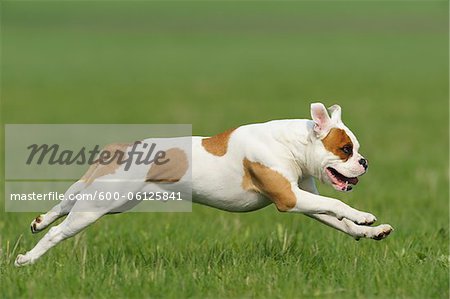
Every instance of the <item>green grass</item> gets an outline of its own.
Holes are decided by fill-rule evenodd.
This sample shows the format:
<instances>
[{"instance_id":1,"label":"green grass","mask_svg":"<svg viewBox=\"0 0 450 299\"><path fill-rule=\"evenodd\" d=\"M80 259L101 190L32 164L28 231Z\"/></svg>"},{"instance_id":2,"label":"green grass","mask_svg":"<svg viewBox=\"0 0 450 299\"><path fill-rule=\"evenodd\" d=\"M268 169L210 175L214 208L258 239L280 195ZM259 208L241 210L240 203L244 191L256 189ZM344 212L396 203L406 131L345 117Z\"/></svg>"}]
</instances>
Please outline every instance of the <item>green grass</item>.
<instances>
[{"instance_id":1,"label":"green grass","mask_svg":"<svg viewBox=\"0 0 450 299\"><path fill-rule=\"evenodd\" d=\"M338 102L343 108L343 119L359 138L364 155L370 160L370 171L351 194L337 193L327 187L320 188L323 194L344 200L356 208L374 213L381 223L390 223L396 231L384 241L362 240L358 242L302 215L278 213L274 207L247 214L234 214L194 205L192 213L139 213L108 216L72 239L59 244L33 266L17 269L12 264L16 255L32 248L42 235L31 235L28 225L36 213L0 213L0 296L5 298L140 297L207 297L214 298L255 297L278 298L320 297L365 298L449 298L448 109L448 2L353 1L348 2L67 2L2 2L2 74L1 107L3 123L192 123L194 134L208 135L242 124L281 118L309 118L309 102L321 100L330 105Z\"/></svg>"}]
</instances>

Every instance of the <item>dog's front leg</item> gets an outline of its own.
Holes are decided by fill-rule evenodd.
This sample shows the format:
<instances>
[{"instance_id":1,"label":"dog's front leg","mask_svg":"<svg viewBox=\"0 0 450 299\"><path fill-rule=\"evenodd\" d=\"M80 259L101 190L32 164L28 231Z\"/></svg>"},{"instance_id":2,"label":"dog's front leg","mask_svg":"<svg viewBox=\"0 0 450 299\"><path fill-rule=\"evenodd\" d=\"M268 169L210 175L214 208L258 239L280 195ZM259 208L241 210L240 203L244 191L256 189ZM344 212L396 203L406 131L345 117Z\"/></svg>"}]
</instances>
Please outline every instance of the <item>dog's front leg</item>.
<instances>
[{"instance_id":1,"label":"dog's front leg","mask_svg":"<svg viewBox=\"0 0 450 299\"><path fill-rule=\"evenodd\" d=\"M310 215L306 214L306 215L319 221L329 226L347 234L358 240L361 238L368 238L376 240L381 240L388 236L393 230L391 226L387 224L382 224L374 227L370 226L360 225L355 224L354 222L344 218L340 220L332 216L324 214L314 214Z\"/></svg>"},{"instance_id":2,"label":"dog's front leg","mask_svg":"<svg viewBox=\"0 0 450 299\"><path fill-rule=\"evenodd\" d=\"M283 198L279 199L275 202L279 210L287 212L300 212L308 215L319 214L325 214L333 216L339 220L346 218L360 225L370 225L376 221L376 217L369 213L359 211L336 199L330 198L315 194L299 189L296 183L291 183L291 192L287 192ZM287 200L288 204L283 202Z\"/></svg>"},{"instance_id":3,"label":"dog's front leg","mask_svg":"<svg viewBox=\"0 0 450 299\"><path fill-rule=\"evenodd\" d=\"M387 224L383 224L375 227L358 225L351 221L345 218L340 220L333 216L324 214L306 214L306 215L342 232L343 232L351 236L357 240L361 238L369 238L377 240L380 240L386 237L392 232L393 228ZM318 195L319 194L314 180L312 177L308 177L299 182L300 189L304 190L311 193Z\"/></svg>"},{"instance_id":4,"label":"dog's front leg","mask_svg":"<svg viewBox=\"0 0 450 299\"><path fill-rule=\"evenodd\" d=\"M292 179L296 177L294 172L283 169L273 169L261 164L257 162L250 162L246 165L246 170L250 176L250 181L248 184L252 190L263 194L272 200L279 211L288 212L298 212L306 214L326 214L334 216L340 220L346 218L358 224L368 225L373 223L377 220L372 214L359 211L336 199L326 197L311 193L300 189L297 181Z\"/></svg>"}]
</instances>

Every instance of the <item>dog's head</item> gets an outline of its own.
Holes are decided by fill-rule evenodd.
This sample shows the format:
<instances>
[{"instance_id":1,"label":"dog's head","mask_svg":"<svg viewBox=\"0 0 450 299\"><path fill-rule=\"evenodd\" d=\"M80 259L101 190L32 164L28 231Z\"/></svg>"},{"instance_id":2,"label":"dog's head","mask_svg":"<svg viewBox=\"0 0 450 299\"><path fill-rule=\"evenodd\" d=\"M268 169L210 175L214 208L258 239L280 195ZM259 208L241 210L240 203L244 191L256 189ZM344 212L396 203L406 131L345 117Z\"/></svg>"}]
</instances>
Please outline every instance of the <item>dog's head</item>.
<instances>
[{"instance_id":1,"label":"dog's head","mask_svg":"<svg viewBox=\"0 0 450 299\"><path fill-rule=\"evenodd\" d=\"M312 171L322 182L330 184L336 189L340 191L350 191L354 185L358 184L358 177L364 174L367 170L368 166L368 162L359 152L359 143L354 135L344 124L341 119L341 107L337 105L333 105L327 110L323 104L314 102L311 106L311 115L314 122L312 141L313 147L311 152L314 168Z\"/></svg>"}]
</instances>

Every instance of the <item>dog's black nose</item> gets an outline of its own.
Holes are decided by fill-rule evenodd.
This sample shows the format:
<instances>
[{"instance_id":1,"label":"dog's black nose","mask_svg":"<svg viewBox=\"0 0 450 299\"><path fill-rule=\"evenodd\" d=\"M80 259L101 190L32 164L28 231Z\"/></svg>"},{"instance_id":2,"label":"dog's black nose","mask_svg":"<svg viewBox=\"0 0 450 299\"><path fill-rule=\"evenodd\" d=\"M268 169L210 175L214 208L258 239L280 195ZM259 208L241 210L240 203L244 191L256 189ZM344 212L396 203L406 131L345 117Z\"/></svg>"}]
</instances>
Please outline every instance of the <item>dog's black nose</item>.
<instances>
[{"instance_id":1,"label":"dog's black nose","mask_svg":"<svg viewBox=\"0 0 450 299\"><path fill-rule=\"evenodd\" d=\"M362 158L358 161L367 171L368 165L368 161L366 159Z\"/></svg>"}]
</instances>

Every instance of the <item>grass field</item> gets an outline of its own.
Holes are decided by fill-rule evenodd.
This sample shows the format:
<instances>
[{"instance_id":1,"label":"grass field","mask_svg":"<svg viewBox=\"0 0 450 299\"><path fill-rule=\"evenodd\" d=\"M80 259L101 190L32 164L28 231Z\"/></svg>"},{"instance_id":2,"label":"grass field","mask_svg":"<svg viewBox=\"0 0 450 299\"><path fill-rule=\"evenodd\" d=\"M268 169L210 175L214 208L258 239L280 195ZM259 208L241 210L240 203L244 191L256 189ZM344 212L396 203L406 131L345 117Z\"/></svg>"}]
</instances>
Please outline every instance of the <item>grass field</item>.
<instances>
[{"instance_id":1,"label":"grass field","mask_svg":"<svg viewBox=\"0 0 450 299\"><path fill-rule=\"evenodd\" d=\"M0 213L0 297L5 298L114 298L118 297L209 298L259 297L266 298L449 298L448 77L448 3L443 1L286 2L1 2L2 47L1 110L3 123L192 123L195 135L210 135L241 124L284 118L308 118L310 101L322 101L329 105L339 103L343 109L343 119L359 138L362 153L370 160L370 171L351 194L338 193L327 187L319 188L323 194L341 199L358 209L373 212L381 223L390 223L396 231L384 241L362 240L358 242L302 215L280 214L273 206L250 214L234 214L194 205L192 213L134 213L105 217L82 233L56 247L33 266L16 269L12 264L16 255L30 249L42 235L30 235L29 224L36 213Z\"/></svg>"}]
</instances>

